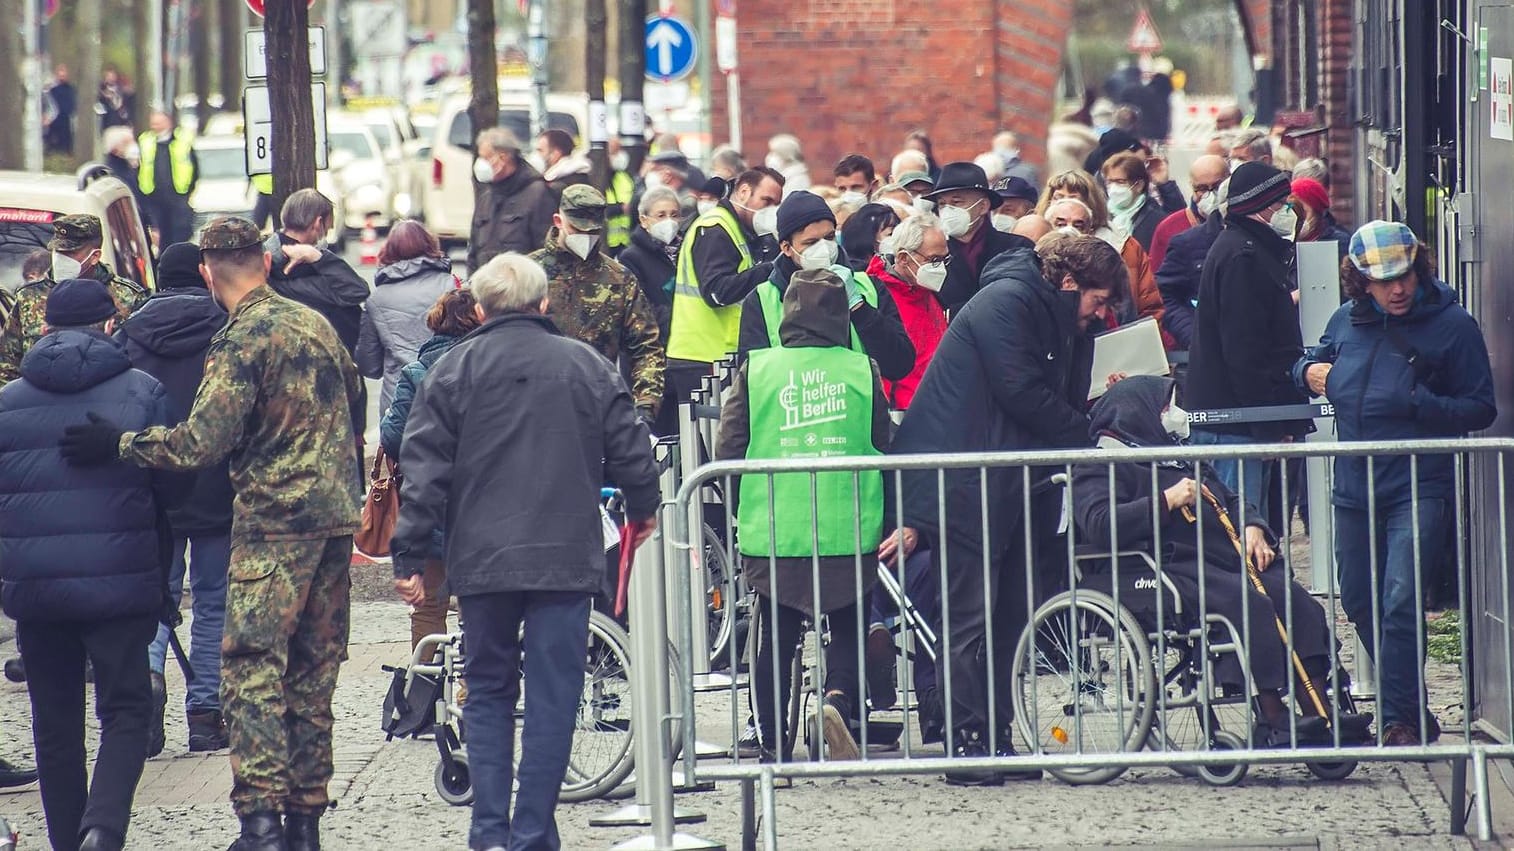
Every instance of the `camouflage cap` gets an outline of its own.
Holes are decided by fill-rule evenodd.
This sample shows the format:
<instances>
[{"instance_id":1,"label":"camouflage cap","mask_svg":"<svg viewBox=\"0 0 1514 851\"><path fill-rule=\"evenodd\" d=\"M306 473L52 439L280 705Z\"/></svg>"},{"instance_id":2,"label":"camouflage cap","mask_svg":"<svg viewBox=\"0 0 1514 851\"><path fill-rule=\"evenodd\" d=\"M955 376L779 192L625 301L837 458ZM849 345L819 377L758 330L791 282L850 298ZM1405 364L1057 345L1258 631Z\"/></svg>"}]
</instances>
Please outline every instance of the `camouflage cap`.
<instances>
[{"instance_id":1,"label":"camouflage cap","mask_svg":"<svg viewBox=\"0 0 1514 851\"><path fill-rule=\"evenodd\" d=\"M233 216L215 218L202 229L200 237L200 251L238 250L260 244L263 238L259 228L252 222L244 218Z\"/></svg>"},{"instance_id":2,"label":"camouflage cap","mask_svg":"<svg viewBox=\"0 0 1514 851\"><path fill-rule=\"evenodd\" d=\"M602 193L588 185L576 184L563 190L559 212L576 231L585 232L598 232L605 227L606 201Z\"/></svg>"},{"instance_id":3,"label":"camouflage cap","mask_svg":"<svg viewBox=\"0 0 1514 851\"><path fill-rule=\"evenodd\" d=\"M96 216L89 214L74 214L60 217L53 221L53 236L47 247L51 251L72 251L88 246L103 243L101 220Z\"/></svg>"}]
</instances>

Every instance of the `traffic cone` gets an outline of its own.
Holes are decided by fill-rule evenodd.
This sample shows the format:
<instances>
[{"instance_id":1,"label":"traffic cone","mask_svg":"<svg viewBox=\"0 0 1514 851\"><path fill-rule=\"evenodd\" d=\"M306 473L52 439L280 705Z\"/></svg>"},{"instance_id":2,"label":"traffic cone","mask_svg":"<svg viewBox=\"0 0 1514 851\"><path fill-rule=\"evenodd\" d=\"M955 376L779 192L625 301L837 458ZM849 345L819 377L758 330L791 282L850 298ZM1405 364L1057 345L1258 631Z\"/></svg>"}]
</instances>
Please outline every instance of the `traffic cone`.
<instances>
[{"instance_id":1,"label":"traffic cone","mask_svg":"<svg viewBox=\"0 0 1514 851\"><path fill-rule=\"evenodd\" d=\"M365 219L365 224L361 232L361 247L360 261L362 265L378 265L379 244L373 215Z\"/></svg>"}]
</instances>

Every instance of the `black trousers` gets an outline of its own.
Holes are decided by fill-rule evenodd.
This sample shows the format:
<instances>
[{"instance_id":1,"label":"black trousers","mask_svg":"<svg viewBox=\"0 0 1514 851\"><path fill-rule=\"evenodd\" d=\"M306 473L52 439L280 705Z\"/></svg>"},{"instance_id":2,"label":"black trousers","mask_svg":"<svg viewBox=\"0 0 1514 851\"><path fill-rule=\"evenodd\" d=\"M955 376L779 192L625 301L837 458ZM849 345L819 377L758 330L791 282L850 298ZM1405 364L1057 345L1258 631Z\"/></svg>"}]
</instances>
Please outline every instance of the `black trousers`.
<instances>
[{"instance_id":1,"label":"black trousers","mask_svg":"<svg viewBox=\"0 0 1514 851\"><path fill-rule=\"evenodd\" d=\"M135 792L146 757L152 706L147 649L156 634L157 619L151 615L98 622L18 622L17 630L27 671L40 790L52 848L76 850L82 831L99 826L125 837ZM97 714L101 730L92 781L87 775L85 742L85 658L93 664Z\"/></svg>"},{"instance_id":2,"label":"black trousers","mask_svg":"<svg viewBox=\"0 0 1514 851\"><path fill-rule=\"evenodd\" d=\"M779 604L776 625L772 616L772 601L760 595L754 607L754 628L757 632L756 656L752 669L752 708L762 745L781 754L786 751L794 731L785 730L791 690L791 665L803 638L806 612ZM857 646L859 623L859 606L851 605L826 613L831 639L825 650L825 675L823 693L840 691L848 698L854 716L860 715L861 699ZM776 690L779 703L773 704Z\"/></svg>"},{"instance_id":3,"label":"black trousers","mask_svg":"<svg viewBox=\"0 0 1514 851\"><path fill-rule=\"evenodd\" d=\"M149 203L152 208L152 222L159 230L159 246L164 247L175 243L189 241L193 231L194 214L186 197L175 194L165 194L161 192L149 197Z\"/></svg>"}]
</instances>

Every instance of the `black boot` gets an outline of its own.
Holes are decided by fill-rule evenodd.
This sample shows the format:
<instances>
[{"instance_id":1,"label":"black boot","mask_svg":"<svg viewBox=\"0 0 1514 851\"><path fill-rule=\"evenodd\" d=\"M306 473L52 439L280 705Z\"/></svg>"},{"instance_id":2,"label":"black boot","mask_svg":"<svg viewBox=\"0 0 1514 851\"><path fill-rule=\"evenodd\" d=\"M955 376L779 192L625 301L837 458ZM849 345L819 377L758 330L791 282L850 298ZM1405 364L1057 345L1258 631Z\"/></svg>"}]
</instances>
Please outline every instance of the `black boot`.
<instances>
[{"instance_id":1,"label":"black boot","mask_svg":"<svg viewBox=\"0 0 1514 851\"><path fill-rule=\"evenodd\" d=\"M241 835L230 847L227 851L288 851L283 827L279 814L275 812L256 812L241 817Z\"/></svg>"},{"instance_id":2,"label":"black boot","mask_svg":"<svg viewBox=\"0 0 1514 851\"><path fill-rule=\"evenodd\" d=\"M150 678L153 703L153 713L150 723L147 757L152 758L160 754L164 749L166 741L164 723L167 696L165 679L162 673L150 672Z\"/></svg>"},{"instance_id":3,"label":"black boot","mask_svg":"<svg viewBox=\"0 0 1514 851\"><path fill-rule=\"evenodd\" d=\"M0 758L0 788L11 788L30 784L38 780L38 771L34 768L23 768Z\"/></svg>"},{"instance_id":4,"label":"black boot","mask_svg":"<svg viewBox=\"0 0 1514 851\"><path fill-rule=\"evenodd\" d=\"M187 712L188 744L190 753L221 750L229 747L228 734L222 715L219 710L192 710Z\"/></svg>"},{"instance_id":5,"label":"black boot","mask_svg":"<svg viewBox=\"0 0 1514 851\"><path fill-rule=\"evenodd\" d=\"M4 675L7 680L16 683L21 683L26 681L26 670L23 660L19 656L9 658L4 661L3 668Z\"/></svg>"},{"instance_id":6,"label":"black boot","mask_svg":"<svg viewBox=\"0 0 1514 851\"><path fill-rule=\"evenodd\" d=\"M90 828L83 834L79 847L79 851L123 851L124 841L105 828L96 826Z\"/></svg>"},{"instance_id":7,"label":"black boot","mask_svg":"<svg viewBox=\"0 0 1514 851\"><path fill-rule=\"evenodd\" d=\"M285 836L288 851L320 851L320 846L318 826L320 813L301 813L293 811L286 813L284 822Z\"/></svg>"},{"instance_id":8,"label":"black boot","mask_svg":"<svg viewBox=\"0 0 1514 851\"><path fill-rule=\"evenodd\" d=\"M990 756L990 752L981 730L966 728L954 730L952 756L956 758L973 758ZM1002 785L1004 778L1000 773L991 769L962 769L944 773L947 784L962 786L993 786Z\"/></svg>"}]
</instances>

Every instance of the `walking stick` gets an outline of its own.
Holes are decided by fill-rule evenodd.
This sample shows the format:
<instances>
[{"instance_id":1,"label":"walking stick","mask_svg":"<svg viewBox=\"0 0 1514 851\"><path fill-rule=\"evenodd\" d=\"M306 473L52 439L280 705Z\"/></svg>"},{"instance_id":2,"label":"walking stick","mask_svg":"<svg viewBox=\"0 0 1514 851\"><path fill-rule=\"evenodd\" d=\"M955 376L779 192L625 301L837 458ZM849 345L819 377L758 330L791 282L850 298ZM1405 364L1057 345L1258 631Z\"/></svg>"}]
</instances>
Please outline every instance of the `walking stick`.
<instances>
[{"instance_id":1,"label":"walking stick","mask_svg":"<svg viewBox=\"0 0 1514 851\"><path fill-rule=\"evenodd\" d=\"M1255 590L1265 599L1271 599L1260 578L1260 573L1249 557L1243 541L1230 518L1228 512L1206 485L1202 490L1203 497L1212 508L1241 558L1246 574ZM1289 641L1286 627L1273 609L1274 621L1280 638L1288 648L1295 672L1309 697L1318 715L1329 723L1329 715L1319 694L1296 652ZM1185 505L1182 510L1184 518L1190 522L1196 521L1196 514Z\"/></svg>"}]
</instances>

